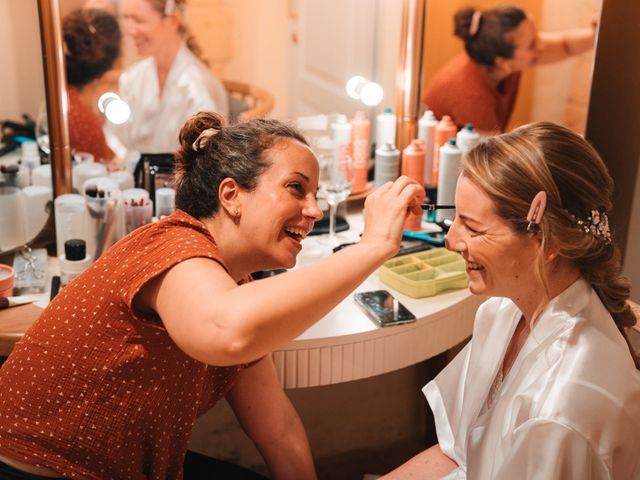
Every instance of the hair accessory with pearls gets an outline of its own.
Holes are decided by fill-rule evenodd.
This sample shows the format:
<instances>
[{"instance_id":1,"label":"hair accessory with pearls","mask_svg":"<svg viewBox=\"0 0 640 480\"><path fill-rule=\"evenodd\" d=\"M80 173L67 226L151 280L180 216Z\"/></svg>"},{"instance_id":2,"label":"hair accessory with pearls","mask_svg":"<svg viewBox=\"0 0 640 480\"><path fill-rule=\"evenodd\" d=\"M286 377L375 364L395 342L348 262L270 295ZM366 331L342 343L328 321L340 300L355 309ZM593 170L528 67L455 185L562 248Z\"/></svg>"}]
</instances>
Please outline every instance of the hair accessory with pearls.
<instances>
[{"instance_id":1,"label":"hair accessory with pearls","mask_svg":"<svg viewBox=\"0 0 640 480\"><path fill-rule=\"evenodd\" d=\"M572 215L572 216L580 228L586 233L590 234L599 239L603 240L607 244L611 244L611 233L607 214L596 209L593 209L587 217L583 220Z\"/></svg>"}]
</instances>

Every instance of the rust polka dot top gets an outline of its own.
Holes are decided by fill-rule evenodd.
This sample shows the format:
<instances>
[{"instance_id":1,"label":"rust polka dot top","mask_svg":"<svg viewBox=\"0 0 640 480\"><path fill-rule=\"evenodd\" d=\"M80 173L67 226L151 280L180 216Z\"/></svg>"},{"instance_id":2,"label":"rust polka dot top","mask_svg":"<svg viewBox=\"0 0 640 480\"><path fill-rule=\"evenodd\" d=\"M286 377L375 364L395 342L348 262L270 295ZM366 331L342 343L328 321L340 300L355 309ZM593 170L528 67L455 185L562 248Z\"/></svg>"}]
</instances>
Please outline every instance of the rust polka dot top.
<instances>
[{"instance_id":1,"label":"rust polka dot top","mask_svg":"<svg viewBox=\"0 0 640 480\"><path fill-rule=\"evenodd\" d=\"M68 284L48 306L16 347L0 371L0 453L15 460L52 469L67 477L89 479L181 479L183 463L194 421L226 394L245 365L226 367L209 366L187 356L173 342L157 316L132 309L133 297L148 281L180 262L193 257L208 257L224 265L213 239L202 223L185 213L178 211L160 222L137 229L114 246L84 273Z\"/></svg>"}]
</instances>

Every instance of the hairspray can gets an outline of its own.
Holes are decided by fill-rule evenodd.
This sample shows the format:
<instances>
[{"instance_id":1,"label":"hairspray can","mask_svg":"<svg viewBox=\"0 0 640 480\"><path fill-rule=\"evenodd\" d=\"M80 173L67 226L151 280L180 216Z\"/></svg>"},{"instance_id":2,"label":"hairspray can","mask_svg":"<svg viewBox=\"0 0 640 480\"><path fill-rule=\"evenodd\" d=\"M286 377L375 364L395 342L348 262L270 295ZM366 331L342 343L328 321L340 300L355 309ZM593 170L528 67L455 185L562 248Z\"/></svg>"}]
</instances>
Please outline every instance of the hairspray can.
<instances>
[{"instance_id":1,"label":"hairspray can","mask_svg":"<svg viewBox=\"0 0 640 480\"><path fill-rule=\"evenodd\" d=\"M438 186L439 157L440 149L450 138L454 138L456 136L457 130L456 126L448 115L444 115L441 120L435 128L434 143L433 175L433 182L435 186Z\"/></svg>"},{"instance_id":2,"label":"hairspray can","mask_svg":"<svg viewBox=\"0 0 640 480\"><path fill-rule=\"evenodd\" d=\"M462 154L467 153L479 139L480 135L473 127L471 123L467 123L456 135L456 143Z\"/></svg>"},{"instance_id":3,"label":"hairspray can","mask_svg":"<svg viewBox=\"0 0 640 480\"><path fill-rule=\"evenodd\" d=\"M387 142L378 147L375 152L374 180L376 188L390 181L394 181L398 178L399 170L399 163L400 151L391 143Z\"/></svg>"},{"instance_id":4,"label":"hairspray can","mask_svg":"<svg viewBox=\"0 0 640 480\"><path fill-rule=\"evenodd\" d=\"M383 112L377 115L376 120L376 147L379 148L383 146L387 143L395 145L396 127L397 119L391 108L385 108Z\"/></svg>"},{"instance_id":5,"label":"hairspray can","mask_svg":"<svg viewBox=\"0 0 640 480\"><path fill-rule=\"evenodd\" d=\"M338 171L351 175L352 168L349 164L350 160L352 157L352 125L349 123L344 115L339 115L336 121L330 124L331 138L334 150L333 158L338 161Z\"/></svg>"},{"instance_id":6,"label":"hairspray can","mask_svg":"<svg viewBox=\"0 0 640 480\"><path fill-rule=\"evenodd\" d=\"M424 174L425 152L422 139L415 139L403 150L402 161L402 174L416 180L420 185L424 185ZM421 227L421 221L422 215L417 215L410 212L404 225L406 230L418 231Z\"/></svg>"},{"instance_id":7,"label":"hairspray can","mask_svg":"<svg viewBox=\"0 0 640 480\"><path fill-rule=\"evenodd\" d=\"M429 186L433 184L433 175L434 143L435 127L437 126L438 122L431 110L426 110L418 123L418 138L422 139L425 143L425 184Z\"/></svg>"},{"instance_id":8,"label":"hairspray can","mask_svg":"<svg viewBox=\"0 0 640 480\"><path fill-rule=\"evenodd\" d=\"M370 153L369 145L370 135L370 121L363 111L357 111L350 122L352 126L352 149L354 178L353 193L363 192L366 188L368 169L368 165Z\"/></svg>"},{"instance_id":9,"label":"hairspray can","mask_svg":"<svg viewBox=\"0 0 640 480\"><path fill-rule=\"evenodd\" d=\"M462 154L456 144L456 140L452 138L444 145L440 149L440 163L437 196L437 203L443 205L453 205L455 200L455 192L460 166ZM445 219L454 220L454 210L438 210L436 214L436 220L441 221Z\"/></svg>"}]
</instances>

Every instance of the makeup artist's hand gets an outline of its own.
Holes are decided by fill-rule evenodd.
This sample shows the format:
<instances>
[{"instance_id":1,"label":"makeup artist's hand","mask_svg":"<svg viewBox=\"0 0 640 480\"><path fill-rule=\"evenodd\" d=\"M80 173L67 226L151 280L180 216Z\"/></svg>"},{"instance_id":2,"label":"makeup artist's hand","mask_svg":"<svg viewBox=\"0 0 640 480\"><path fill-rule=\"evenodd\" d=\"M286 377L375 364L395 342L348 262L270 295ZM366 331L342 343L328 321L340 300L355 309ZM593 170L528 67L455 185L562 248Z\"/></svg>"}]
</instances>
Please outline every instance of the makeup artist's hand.
<instances>
[{"instance_id":1,"label":"makeup artist's hand","mask_svg":"<svg viewBox=\"0 0 640 480\"><path fill-rule=\"evenodd\" d=\"M367 197L365 204L365 227L361 242L383 248L390 257L399 251L403 228L407 215L411 212L418 215L422 215L421 203L426 199L425 191L423 187L413 180L403 175L394 182L388 182Z\"/></svg>"}]
</instances>

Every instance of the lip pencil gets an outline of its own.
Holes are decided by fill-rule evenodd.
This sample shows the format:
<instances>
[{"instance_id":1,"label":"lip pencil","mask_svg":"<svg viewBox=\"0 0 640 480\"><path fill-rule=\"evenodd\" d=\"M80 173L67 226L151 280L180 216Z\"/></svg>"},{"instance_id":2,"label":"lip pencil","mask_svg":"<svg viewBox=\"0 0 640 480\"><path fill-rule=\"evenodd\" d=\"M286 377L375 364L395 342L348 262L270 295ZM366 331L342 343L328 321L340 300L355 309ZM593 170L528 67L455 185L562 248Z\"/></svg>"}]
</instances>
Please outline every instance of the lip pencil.
<instances>
[{"instance_id":1,"label":"lip pencil","mask_svg":"<svg viewBox=\"0 0 640 480\"><path fill-rule=\"evenodd\" d=\"M456 209L455 205L440 205L432 203L425 203L420 205L422 209L427 211L431 211L443 209Z\"/></svg>"},{"instance_id":2,"label":"lip pencil","mask_svg":"<svg viewBox=\"0 0 640 480\"><path fill-rule=\"evenodd\" d=\"M10 307L22 305L34 302L33 298L26 296L13 296L11 297L0 297L0 310L5 309Z\"/></svg>"}]
</instances>

